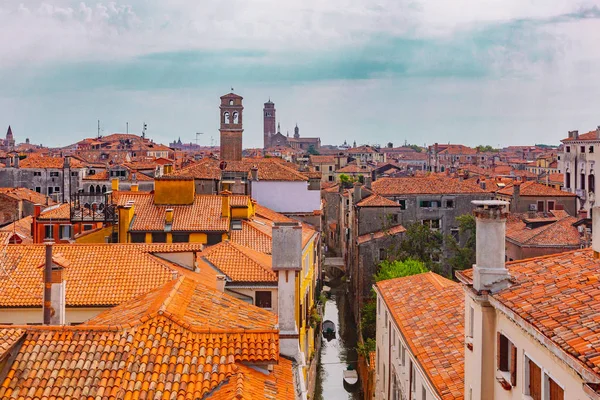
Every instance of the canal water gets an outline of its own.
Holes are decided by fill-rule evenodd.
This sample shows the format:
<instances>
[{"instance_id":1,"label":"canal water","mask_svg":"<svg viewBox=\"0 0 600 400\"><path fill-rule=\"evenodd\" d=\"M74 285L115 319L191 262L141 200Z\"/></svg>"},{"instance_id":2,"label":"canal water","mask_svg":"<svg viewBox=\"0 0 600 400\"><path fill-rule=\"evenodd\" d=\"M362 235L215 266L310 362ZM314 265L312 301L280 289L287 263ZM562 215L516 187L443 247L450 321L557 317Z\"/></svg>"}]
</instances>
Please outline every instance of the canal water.
<instances>
[{"instance_id":1,"label":"canal water","mask_svg":"<svg viewBox=\"0 0 600 400\"><path fill-rule=\"evenodd\" d=\"M323 320L332 320L336 326L336 336L329 341L323 337L320 354L315 394L315 400L361 400L360 382L351 387L343 382L343 372L350 366L356 370L358 357L356 352L357 338L357 328L352 315L350 296L347 292L347 284L340 279L329 281L331 289L331 296L326 303Z\"/></svg>"}]
</instances>

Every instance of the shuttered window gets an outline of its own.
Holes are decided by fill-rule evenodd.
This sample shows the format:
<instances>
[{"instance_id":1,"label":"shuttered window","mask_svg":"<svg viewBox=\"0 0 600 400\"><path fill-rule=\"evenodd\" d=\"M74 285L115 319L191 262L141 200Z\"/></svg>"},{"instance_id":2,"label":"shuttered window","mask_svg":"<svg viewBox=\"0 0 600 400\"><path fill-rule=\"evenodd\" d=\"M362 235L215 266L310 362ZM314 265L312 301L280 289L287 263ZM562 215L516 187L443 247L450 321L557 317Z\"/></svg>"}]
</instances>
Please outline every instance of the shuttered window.
<instances>
[{"instance_id":1,"label":"shuttered window","mask_svg":"<svg viewBox=\"0 0 600 400\"><path fill-rule=\"evenodd\" d=\"M517 383L517 349L507 337L498 332L497 335L497 369L501 371L509 374L509 378L510 384L514 387Z\"/></svg>"},{"instance_id":2,"label":"shuttered window","mask_svg":"<svg viewBox=\"0 0 600 400\"><path fill-rule=\"evenodd\" d=\"M528 392L529 396L534 400L542 400L541 387L542 389L542 379L541 370L539 366L532 361L528 359L529 373L528 380L529 378Z\"/></svg>"},{"instance_id":3,"label":"shuttered window","mask_svg":"<svg viewBox=\"0 0 600 400\"><path fill-rule=\"evenodd\" d=\"M548 377L549 400L564 400L564 391L552 378Z\"/></svg>"}]
</instances>

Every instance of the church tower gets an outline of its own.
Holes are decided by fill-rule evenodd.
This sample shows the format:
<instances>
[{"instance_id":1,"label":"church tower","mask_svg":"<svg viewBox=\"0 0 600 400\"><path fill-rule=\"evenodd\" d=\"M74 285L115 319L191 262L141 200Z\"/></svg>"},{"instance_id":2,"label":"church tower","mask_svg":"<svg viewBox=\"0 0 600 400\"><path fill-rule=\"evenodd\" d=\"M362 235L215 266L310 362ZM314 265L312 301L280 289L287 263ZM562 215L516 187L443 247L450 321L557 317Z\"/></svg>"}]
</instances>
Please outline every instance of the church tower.
<instances>
[{"instance_id":1,"label":"church tower","mask_svg":"<svg viewBox=\"0 0 600 400\"><path fill-rule=\"evenodd\" d=\"M11 148L15 146L15 142L11 127L10 125L9 125L6 136L6 146Z\"/></svg>"},{"instance_id":2,"label":"church tower","mask_svg":"<svg viewBox=\"0 0 600 400\"><path fill-rule=\"evenodd\" d=\"M294 129L294 138L299 139L300 137L298 124L296 122L296 125Z\"/></svg>"},{"instance_id":3,"label":"church tower","mask_svg":"<svg viewBox=\"0 0 600 400\"><path fill-rule=\"evenodd\" d=\"M268 102L264 103L263 115L264 117L264 150L272 146L272 136L276 134L275 126L276 118L276 111L274 103L269 98Z\"/></svg>"},{"instance_id":4,"label":"church tower","mask_svg":"<svg viewBox=\"0 0 600 400\"><path fill-rule=\"evenodd\" d=\"M240 161L242 158L242 135L243 131L242 124L242 119L243 107L242 103L243 97L232 92L221 97L220 114L220 156L222 160L231 161Z\"/></svg>"}]
</instances>

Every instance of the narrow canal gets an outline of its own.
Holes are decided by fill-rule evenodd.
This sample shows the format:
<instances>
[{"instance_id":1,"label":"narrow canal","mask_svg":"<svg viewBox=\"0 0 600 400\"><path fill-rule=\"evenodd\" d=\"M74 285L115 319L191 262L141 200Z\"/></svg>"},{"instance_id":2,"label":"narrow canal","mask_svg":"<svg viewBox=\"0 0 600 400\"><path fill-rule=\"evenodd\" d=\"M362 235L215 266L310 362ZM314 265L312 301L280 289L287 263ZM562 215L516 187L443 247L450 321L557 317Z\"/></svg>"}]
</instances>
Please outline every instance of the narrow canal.
<instances>
[{"instance_id":1,"label":"narrow canal","mask_svg":"<svg viewBox=\"0 0 600 400\"><path fill-rule=\"evenodd\" d=\"M357 328L352 315L350 295L346 292L347 284L338 278L327 283L331 288L331 296L326 303L323 321L330 320L336 324L336 336L329 341L323 337L320 354L315 394L315 400L361 400L360 389L360 382L353 386L349 386L343 382L343 372L349 367L356 369L357 354L356 350L357 340Z\"/></svg>"}]
</instances>

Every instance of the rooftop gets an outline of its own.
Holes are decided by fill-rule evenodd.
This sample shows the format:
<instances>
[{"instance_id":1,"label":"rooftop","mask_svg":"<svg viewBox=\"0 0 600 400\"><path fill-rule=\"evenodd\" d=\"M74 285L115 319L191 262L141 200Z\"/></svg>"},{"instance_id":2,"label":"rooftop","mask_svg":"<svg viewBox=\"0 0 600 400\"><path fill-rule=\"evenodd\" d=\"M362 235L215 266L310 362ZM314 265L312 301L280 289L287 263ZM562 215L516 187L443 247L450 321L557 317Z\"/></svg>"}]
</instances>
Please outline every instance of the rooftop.
<instances>
[{"instance_id":1,"label":"rooftop","mask_svg":"<svg viewBox=\"0 0 600 400\"><path fill-rule=\"evenodd\" d=\"M475 183L465 180L460 180L447 177L437 176L420 177L382 178L372 183L372 190L379 195L386 196L416 194L486 194L487 192L482 189Z\"/></svg>"},{"instance_id":2,"label":"rooftop","mask_svg":"<svg viewBox=\"0 0 600 400\"><path fill-rule=\"evenodd\" d=\"M520 196L541 197L576 197L576 194L556 189L550 186L545 185L532 181L527 181L520 184ZM514 192L514 183L499 190L497 193L503 195L512 196Z\"/></svg>"}]
</instances>

